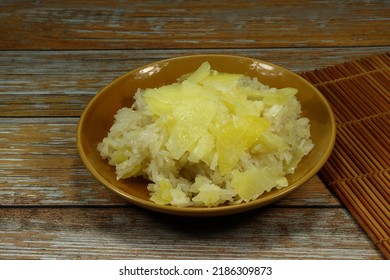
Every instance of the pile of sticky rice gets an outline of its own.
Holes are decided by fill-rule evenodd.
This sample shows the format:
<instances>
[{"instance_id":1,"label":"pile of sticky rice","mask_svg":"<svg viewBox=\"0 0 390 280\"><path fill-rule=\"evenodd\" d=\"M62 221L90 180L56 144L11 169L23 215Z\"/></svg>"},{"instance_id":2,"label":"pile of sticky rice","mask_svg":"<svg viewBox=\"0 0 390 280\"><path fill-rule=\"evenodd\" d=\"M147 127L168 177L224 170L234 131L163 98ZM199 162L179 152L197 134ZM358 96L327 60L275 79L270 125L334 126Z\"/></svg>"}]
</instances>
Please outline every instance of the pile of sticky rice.
<instances>
[{"instance_id":1,"label":"pile of sticky rice","mask_svg":"<svg viewBox=\"0 0 390 280\"><path fill-rule=\"evenodd\" d=\"M147 186L152 201L159 204L168 204L179 207L196 206L214 207L223 204L234 204L253 200L274 188L282 188L289 185L285 175L293 173L301 159L311 151L313 144L310 138L310 129L309 120L300 116L301 107L296 97L297 90L293 88L272 88L259 82L256 78L252 78L239 74L222 73L211 69L209 62L204 62L196 71L179 78L175 83L158 88L138 89L134 97L135 101L131 107L119 109L115 117L115 121L108 134L98 146L98 150L103 158L108 160L109 164L115 167L118 180L140 175L151 181Z\"/></svg>"}]
</instances>

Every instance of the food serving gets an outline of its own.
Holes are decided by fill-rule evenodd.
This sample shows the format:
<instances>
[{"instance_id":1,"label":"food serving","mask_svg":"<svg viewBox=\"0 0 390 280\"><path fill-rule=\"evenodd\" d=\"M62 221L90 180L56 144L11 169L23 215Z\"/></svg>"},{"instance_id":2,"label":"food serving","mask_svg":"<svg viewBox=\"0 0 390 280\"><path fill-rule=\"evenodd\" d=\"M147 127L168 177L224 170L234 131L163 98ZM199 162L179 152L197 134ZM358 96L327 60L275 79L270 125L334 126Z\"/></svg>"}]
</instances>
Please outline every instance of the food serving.
<instances>
[{"instance_id":1,"label":"food serving","mask_svg":"<svg viewBox=\"0 0 390 280\"><path fill-rule=\"evenodd\" d=\"M159 87L139 89L134 96L133 106L119 109L115 117L115 121L107 135L97 146L99 153L110 165L115 166L117 181L141 175L151 181L147 187L150 192L150 200L158 204L180 207L196 206L213 207L225 204L237 204L253 200L274 188L278 189L288 186L287 174L293 174L302 158L314 148L311 138L309 118L301 117L301 105L296 97L297 88L275 88L264 84L254 78L239 74L220 72L212 69L207 60L195 71L181 77L174 83Z\"/></svg>"}]
</instances>

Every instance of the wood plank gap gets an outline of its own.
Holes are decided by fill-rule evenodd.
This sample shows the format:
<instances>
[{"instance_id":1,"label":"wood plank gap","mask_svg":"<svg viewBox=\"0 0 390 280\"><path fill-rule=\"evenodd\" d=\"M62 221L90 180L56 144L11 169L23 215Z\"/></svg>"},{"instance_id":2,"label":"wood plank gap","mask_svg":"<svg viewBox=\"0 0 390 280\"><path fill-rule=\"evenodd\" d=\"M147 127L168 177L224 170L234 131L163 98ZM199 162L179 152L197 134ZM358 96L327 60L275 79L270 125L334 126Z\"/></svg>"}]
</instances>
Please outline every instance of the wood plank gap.
<instances>
[{"instance_id":1,"label":"wood plank gap","mask_svg":"<svg viewBox=\"0 0 390 280\"><path fill-rule=\"evenodd\" d=\"M189 48L185 49L181 48L171 48L167 49L155 48L106 48L108 49L96 48L87 49L85 48L77 48L67 49L57 48L23 49L0 49L0 52L106 52L129 51L162 51L166 52L185 51L192 51L190 50L205 52L209 50L212 51L230 51L228 50L238 51L269 50L275 51L282 50L295 50L310 49L317 50L342 49L349 49L353 48L355 51L372 49L375 53L375 49L382 50L385 48L390 48L390 45L385 44L383 45L352 46L349 45L327 46L316 47L318 46L297 46L267 47L250 47L244 48L240 47L234 48L221 48L217 47L213 48L212 47L204 48Z\"/></svg>"},{"instance_id":2,"label":"wood plank gap","mask_svg":"<svg viewBox=\"0 0 390 280\"><path fill-rule=\"evenodd\" d=\"M26 205L20 204L0 205L0 210L3 209L52 209L98 209L121 208L126 208L124 209L133 208L140 208L133 204L129 203L127 204L122 204L114 205L116 204L105 205L97 204L99 205L91 204L86 205L82 204L75 204L69 205L63 204L51 205L47 204L43 205ZM265 208L280 209L345 209L344 205L315 205L315 204L304 206L306 205L283 205L274 204L263 207ZM255 209L254 211L260 211Z\"/></svg>"}]
</instances>

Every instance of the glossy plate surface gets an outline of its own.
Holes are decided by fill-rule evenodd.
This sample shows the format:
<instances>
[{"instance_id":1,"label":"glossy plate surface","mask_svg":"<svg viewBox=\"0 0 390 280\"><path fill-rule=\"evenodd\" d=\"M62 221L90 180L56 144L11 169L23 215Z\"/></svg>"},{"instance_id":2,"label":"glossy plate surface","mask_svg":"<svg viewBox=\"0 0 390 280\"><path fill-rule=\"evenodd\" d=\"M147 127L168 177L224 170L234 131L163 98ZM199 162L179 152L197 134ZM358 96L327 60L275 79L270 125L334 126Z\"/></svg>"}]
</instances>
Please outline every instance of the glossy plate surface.
<instances>
[{"instance_id":1,"label":"glossy plate surface","mask_svg":"<svg viewBox=\"0 0 390 280\"><path fill-rule=\"evenodd\" d=\"M149 64L129 72L115 80L104 88L93 98L85 109L79 121L77 132L77 144L80 156L84 164L94 177L109 189L136 205L155 211L171 214L190 216L212 216L232 214L241 212L264 206L283 197L304 183L319 171L329 157L334 145L336 133L335 121L329 104L318 90L308 82L297 74L271 63L244 57L224 55L194 55L169 59ZM118 109L131 106L134 94L138 88L144 89L158 87L172 83L183 74L196 70L204 61L208 61L213 69L221 72L240 73L252 77L257 77L260 82L277 88L286 87L293 87L298 89L297 97L302 106L302 116L310 118L312 140L315 146L308 156L304 157L293 175L288 175L289 186L278 190L273 190L253 201L235 205L229 205L210 208L202 207L195 207L179 208L167 205L159 205L149 200L149 193L146 188L147 181L140 178L135 178L117 181L114 168L101 158L96 148L98 143L106 136L109 129L113 123L113 118Z\"/></svg>"}]
</instances>

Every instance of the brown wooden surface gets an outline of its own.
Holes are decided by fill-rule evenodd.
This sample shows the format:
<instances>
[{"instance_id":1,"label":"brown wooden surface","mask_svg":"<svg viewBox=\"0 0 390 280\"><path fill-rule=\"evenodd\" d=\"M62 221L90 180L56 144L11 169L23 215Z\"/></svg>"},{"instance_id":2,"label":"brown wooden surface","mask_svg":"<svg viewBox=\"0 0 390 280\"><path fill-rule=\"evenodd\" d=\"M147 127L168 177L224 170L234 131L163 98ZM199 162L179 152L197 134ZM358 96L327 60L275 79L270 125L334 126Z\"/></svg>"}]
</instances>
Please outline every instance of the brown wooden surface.
<instances>
[{"instance_id":1,"label":"brown wooden surface","mask_svg":"<svg viewBox=\"0 0 390 280\"><path fill-rule=\"evenodd\" d=\"M369 55L389 51L390 40L389 25L390 5L388 1L124 1L20 1L2 0L0 6L0 259L124 259L128 258L219 259L383 259L381 255L350 214L317 176L286 198L265 208L229 217L206 219L188 219L152 213L129 204L107 190L90 175L79 159L75 141L78 118L89 100L108 82L134 68L150 62L175 56L202 53L226 53L253 57L275 63L297 72L305 72Z\"/></svg>"}]
</instances>

